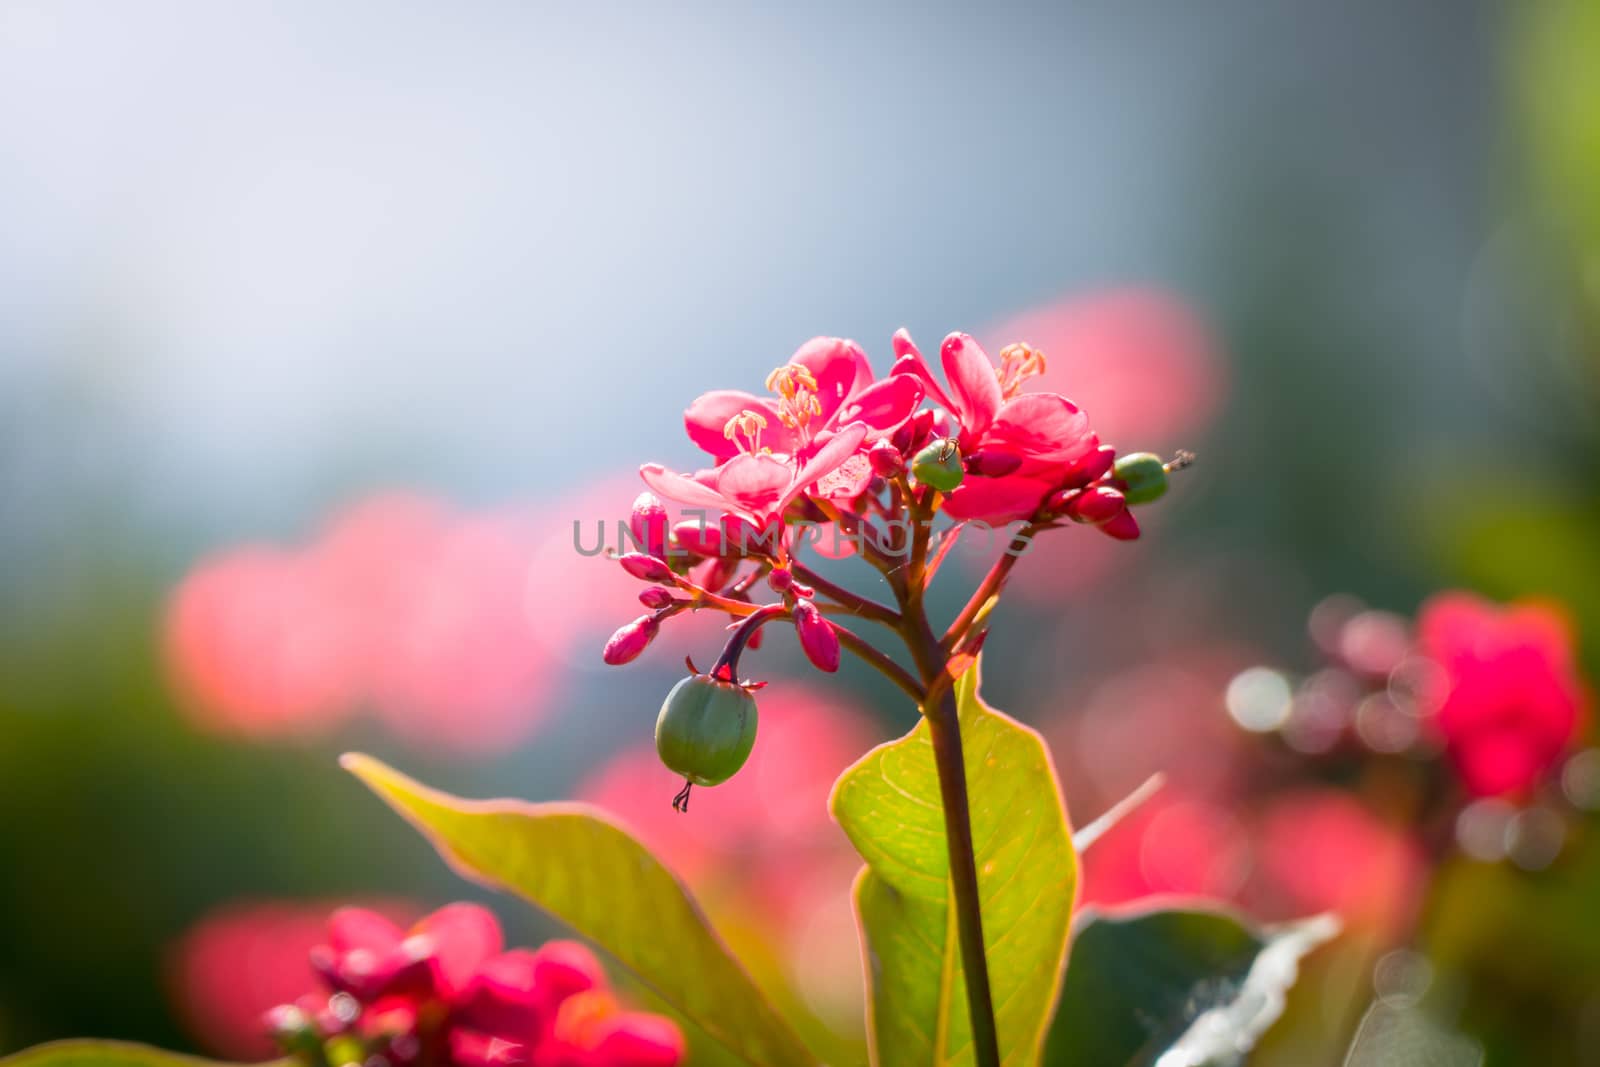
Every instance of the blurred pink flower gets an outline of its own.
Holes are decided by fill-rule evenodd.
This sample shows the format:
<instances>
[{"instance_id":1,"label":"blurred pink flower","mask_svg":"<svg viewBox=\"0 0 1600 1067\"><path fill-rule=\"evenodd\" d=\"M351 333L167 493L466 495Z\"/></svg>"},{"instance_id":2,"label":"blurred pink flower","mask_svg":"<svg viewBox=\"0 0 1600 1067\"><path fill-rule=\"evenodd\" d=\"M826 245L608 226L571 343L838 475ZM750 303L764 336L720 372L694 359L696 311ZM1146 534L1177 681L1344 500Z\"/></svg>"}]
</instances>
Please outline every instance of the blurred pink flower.
<instances>
[{"instance_id":1,"label":"blurred pink flower","mask_svg":"<svg viewBox=\"0 0 1600 1067\"><path fill-rule=\"evenodd\" d=\"M1086 904L1115 905L1150 897L1180 897L1220 902L1232 900L1250 870L1251 846L1244 825L1229 807L1169 788L1153 797L1106 832L1085 851L1082 862L1082 901Z\"/></svg>"},{"instance_id":2,"label":"blurred pink flower","mask_svg":"<svg viewBox=\"0 0 1600 1067\"><path fill-rule=\"evenodd\" d=\"M165 653L184 708L209 729L253 736L305 736L325 731L349 715L362 687L360 644L336 595L320 579L320 571L299 554L270 547L246 545L203 560L183 579L170 598L165 623Z\"/></svg>"},{"instance_id":3,"label":"blurred pink flower","mask_svg":"<svg viewBox=\"0 0 1600 1067\"><path fill-rule=\"evenodd\" d=\"M270 1058L278 1051L262 1024L262 1015L276 1005L293 1000L315 983L317 976L308 959L312 948L322 942L328 906L295 902L246 902L227 905L202 918L172 949L169 968L170 986L181 1015L198 1042L207 1052L233 1060L252 1061ZM407 904L389 903L372 905L385 922L405 920L416 912Z\"/></svg>"},{"instance_id":4,"label":"blurred pink flower","mask_svg":"<svg viewBox=\"0 0 1600 1067\"><path fill-rule=\"evenodd\" d=\"M256 1027L281 1035L285 1051L337 1037L354 1061L409 1067L429 1063L450 1067L675 1067L685 1058L685 1042L675 1024L663 1017L624 1009L611 992L599 962L585 946L571 941L551 941L535 950L505 949L500 925L492 913L475 903L455 903L436 910L407 929L381 912L359 907L340 907L327 919L325 939L319 936L302 958L323 984L307 978L257 1016ZM215 978L221 985L238 984L258 961L227 953L238 946L224 942L213 947Z\"/></svg>"},{"instance_id":5,"label":"blurred pink flower","mask_svg":"<svg viewBox=\"0 0 1600 1067\"><path fill-rule=\"evenodd\" d=\"M1289 918L1332 910L1348 924L1389 932L1410 919L1416 907L1426 867L1419 845L1404 833L1381 822L1350 794L1330 787L1291 792L1273 799L1257 825L1259 878L1251 889L1251 903L1267 918Z\"/></svg>"},{"instance_id":6,"label":"blurred pink flower","mask_svg":"<svg viewBox=\"0 0 1600 1067\"><path fill-rule=\"evenodd\" d=\"M1587 718L1587 695L1575 669L1572 633L1565 617L1552 607L1530 603L1501 607L1466 593L1444 593L1429 600L1420 611L1417 626L1421 651L1444 669L1446 690L1433 719L1466 789L1479 796L1525 793L1550 771L1579 734Z\"/></svg>"},{"instance_id":7,"label":"blurred pink flower","mask_svg":"<svg viewBox=\"0 0 1600 1067\"><path fill-rule=\"evenodd\" d=\"M401 736L417 744L468 752L494 751L521 740L538 725L553 698L548 646L541 641L527 592L538 528L504 514L463 515L434 500L408 493L385 493L366 498L333 516L318 539L301 548L243 547L205 561L178 584L166 617L168 667L190 713L206 727L253 737L308 736L326 732L363 706L370 708ZM560 524L572 559L570 522Z\"/></svg>"},{"instance_id":8,"label":"blurred pink flower","mask_svg":"<svg viewBox=\"0 0 1600 1067\"><path fill-rule=\"evenodd\" d=\"M1219 412L1227 392L1227 368L1205 324L1176 297L1152 288L1125 288L1066 298L1020 313L982 332L996 341L1023 341L1046 354L1048 366L1034 383L1038 389L1062 394L1088 415L1100 438L1130 447L1156 450L1193 446ZM1138 553L1107 539L1057 536L1038 539L1018 568L1011 595L1048 604L1097 580L1117 566L1131 566Z\"/></svg>"},{"instance_id":9,"label":"blurred pink flower","mask_svg":"<svg viewBox=\"0 0 1600 1067\"><path fill-rule=\"evenodd\" d=\"M986 338L1024 341L1047 354L1048 367L1036 384L1041 389L1062 393L1088 412L1104 439L1137 443L1140 448L1175 447L1194 443L1190 438L1204 430L1218 412L1226 394L1226 366L1206 325L1179 299L1156 289L1131 287L1065 298L1018 314L985 331Z\"/></svg>"}]
</instances>

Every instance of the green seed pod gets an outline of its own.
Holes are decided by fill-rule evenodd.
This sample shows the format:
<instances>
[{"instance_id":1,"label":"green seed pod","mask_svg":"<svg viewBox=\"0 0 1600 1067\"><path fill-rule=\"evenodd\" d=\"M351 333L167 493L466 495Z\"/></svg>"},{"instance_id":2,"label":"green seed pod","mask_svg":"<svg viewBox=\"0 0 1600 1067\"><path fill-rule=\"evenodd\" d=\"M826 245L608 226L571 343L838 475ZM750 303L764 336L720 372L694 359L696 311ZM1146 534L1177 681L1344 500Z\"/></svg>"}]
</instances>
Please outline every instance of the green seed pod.
<instances>
[{"instance_id":1,"label":"green seed pod","mask_svg":"<svg viewBox=\"0 0 1600 1067\"><path fill-rule=\"evenodd\" d=\"M698 674L685 677L671 689L660 710L655 735L658 753L665 766L697 785L713 786L730 779L744 764L752 751L757 729L757 708L755 698L741 685Z\"/></svg>"},{"instance_id":2,"label":"green seed pod","mask_svg":"<svg viewBox=\"0 0 1600 1067\"><path fill-rule=\"evenodd\" d=\"M1130 454L1117 459L1113 469L1113 477L1124 484L1123 492L1128 504L1136 505L1154 502L1166 493L1168 486L1168 477L1163 461L1157 456L1148 452Z\"/></svg>"},{"instance_id":3,"label":"green seed pod","mask_svg":"<svg viewBox=\"0 0 1600 1067\"><path fill-rule=\"evenodd\" d=\"M918 482L928 485L941 492L950 492L960 486L964 477L964 470L957 442L952 439L938 439L928 444L915 455L912 462L912 473Z\"/></svg>"}]
</instances>

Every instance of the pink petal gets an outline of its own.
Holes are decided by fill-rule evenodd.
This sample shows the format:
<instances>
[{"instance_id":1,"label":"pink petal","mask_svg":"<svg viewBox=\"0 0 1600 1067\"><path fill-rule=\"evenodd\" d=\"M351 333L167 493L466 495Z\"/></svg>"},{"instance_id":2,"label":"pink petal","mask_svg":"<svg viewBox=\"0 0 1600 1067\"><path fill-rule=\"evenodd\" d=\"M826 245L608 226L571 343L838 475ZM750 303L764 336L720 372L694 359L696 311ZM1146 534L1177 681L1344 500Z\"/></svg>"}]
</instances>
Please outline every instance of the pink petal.
<instances>
[{"instance_id":1,"label":"pink petal","mask_svg":"<svg viewBox=\"0 0 1600 1067\"><path fill-rule=\"evenodd\" d=\"M555 940L546 943L532 954L534 969L534 982L548 1008L552 1009L570 996L606 986L606 981L603 969L594 954L583 944L568 940Z\"/></svg>"},{"instance_id":2,"label":"pink petal","mask_svg":"<svg viewBox=\"0 0 1600 1067\"><path fill-rule=\"evenodd\" d=\"M342 954L357 950L364 950L383 957L399 947L405 936L402 928L384 916L368 909L355 907L342 907L333 912L328 921L329 944L337 953Z\"/></svg>"},{"instance_id":3,"label":"pink petal","mask_svg":"<svg viewBox=\"0 0 1600 1067\"><path fill-rule=\"evenodd\" d=\"M789 484L793 470L792 465L769 454L759 453L737 456L718 469L717 490L723 498L725 507L729 505L751 516L760 517L773 513L781 507L778 503Z\"/></svg>"},{"instance_id":4,"label":"pink petal","mask_svg":"<svg viewBox=\"0 0 1600 1067\"><path fill-rule=\"evenodd\" d=\"M762 445L783 451L789 451L793 444L791 431L780 422L777 411L768 399L737 390L719 390L706 393L697 398L685 412L685 426L689 437L696 445L721 462L740 453L740 447L724 435L728 421L748 409L767 419L767 427L762 433Z\"/></svg>"},{"instance_id":5,"label":"pink petal","mask_svg":"<svg viewBox=\"0 0 1600 1067\"><path fill-rule=\"evenodd\" d=\"M831 436L796 475L792 483L773 509L773 513L781 513L785 506L814 482L835 470L855 453L867 436L867 427L860 423L852 423Z\"/></svg>"},{"instance_id":6,"label":"pink petal","mask_svg":"<svg viewBox=\"0 0 1600 1067\"><path fill-rule=\"evenodd\" d=\"M800 346L790 361L807 368L817 380L821 422L828 423L844 401L853 394L872 383L874 376L864 352L855 341L832 337L816 337ZM774 451L791 451L773 444Z\"/></svg>"},{"instance_id":7,"label":"pink petal","mask_svg":"<svg viewBox=\"0 0 1600 1067\"><path fill-rule=\"evenodd\" d=\"M437 985L442 996L450 1000L465 987L480 966L503 949L501 930L493 914L477 904L457 903L443 907L421 920L414 929L414 935L426 938L430 945Z\"/></svg>"},{"instance_id":8,"label":"pink petal","mask_svg":"<svg viewBox=\"0 0 1600 1067\"><path fill-rule=\"evenodd\" d=\"M491 958L483 963L467 984L452 1019L456 1024L497 1034L534 1033L543 1016L544 1004L538 982L538 960L533 952L523 949L514 949Z\"/></svg>"},{"instance_id":9,"label":"pink petal","mask_svg":"<svg viewBox=\"0 0 1600 1067\"><path fill-rule=\"evenodd\" d=\"M906 375L893 375L864 389L841 406L835 416L835 421L842 424L861 422L867 426L872 436L881 436L893 432L914 414L924 395L924 387L915 377Z\"/></svg>"},{"instance_id":10,"label":"pink petal","mask_svg":"<svg viewBox=\"0 0 1600 1067\"><path fill-rule=\"evenodd\" d=\"M1090 430L1088 417L1068 400L1054 393L1038 393L1019 396L1003 404L983 440L983 449L1010 452L1037 463L1054 464L1069 464L1085 457L1098 447L1098 439Z\"/></svg>"},{"instance_id":11,"label":"pink petal","mask_svg":"<svg viewBox=\"0 0 1600 1067\"><path fill-rule=\"evenodd\" d=\"M892 343L897 359L890 372L891 377L908 375L921 382L928 396L941 406L952 410L955 406L934 377L923 355L912 340L907 330L902 328L893 335Z\"/></svg>"},{"instance_id":12,"label":"pink petal","mask_svg":"<svg viewBox=\"0 0 1600 1067\"><path fill-rule=\"evenodd\" d=\"M969 477L943 501L942 510L953 518L965 521L980 521L993 524L1029 518L1035 512L1052 487L1047 481L1012 476L1003 478Z\"/></svg>"},{"instance_id":13,"label":"pink petal","mask_svg":"<svg viewBox=\"0 0 1600 1067\"><path fill-rule=\"evenodd\" d=\"M970 335L952 332L941 345L942 364L965 431L974 435L981 435L986 431L1002 404L1002 395L994 365L984 351Z\"/></svg>"},{"instance_id":14,"label":"pink petal","mask_svg":"<svg viewBox=\"0 0 1600 1067\"><path fill-rule=\"evenodd\" d=\"M694 478L666 469L658 464L645 464L640 469L641 477L648 486L661 496L685 505L719 511L728 509L730 504L717 490L706 485Z\"/></svg>"},{"instance_id":15,"label":"pink petal","mask_svg":"<svg viewBox=\"0 0 1600 1067\"><path fill-rule=\"evenodd\" d=\"M684 1038L674 1023L663 1017L640 1012L619 1012L599 1025L590 1040L597 1061L612 1067L676 1067L684 1061L686 1052Z\"/></svg>"}]
</instances>

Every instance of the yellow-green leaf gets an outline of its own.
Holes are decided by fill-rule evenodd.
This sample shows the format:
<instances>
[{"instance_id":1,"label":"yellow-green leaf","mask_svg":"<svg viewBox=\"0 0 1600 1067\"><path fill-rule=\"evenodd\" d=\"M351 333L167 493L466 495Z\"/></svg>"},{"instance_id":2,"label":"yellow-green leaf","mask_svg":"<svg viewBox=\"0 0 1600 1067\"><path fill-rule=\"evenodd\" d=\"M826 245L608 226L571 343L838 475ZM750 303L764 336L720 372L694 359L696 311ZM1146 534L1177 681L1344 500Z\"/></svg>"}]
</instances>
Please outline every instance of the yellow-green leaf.
<instances>
[{"instance_id":1,"label":"yellow-green leaf","mask_svg":"<svg viewBox=\"0 0 1600 1067\"><path fill-rule=\"evenodd\" d=\"M885 1067L971 1064L975 1059L948 879L948 858L940 790L929 733L924 721L903 738L876 748L839 778L832 800L832 811L868 865L856 881L856 901L871 982L871 1038L875 1062ZM1077 878L1076 858L1057 780L1044 742L1038 734L985 705L979 697L976 664L956 684L987 956L1002 1060L1012 1067L1036 1063L1058 989L1067 947Z\"/></svg>"},{"instance_id":2,"label":"yellow-green leaf","mask_svg":"<svg viewBox=\"0 0 1600 1067\"><path fill-rule=\"evenodd\" d=\"M815 1064L816 1060L772 1007L714 931L679 879L625 831L585 805L464 800L423 786L368 756L348 755L342 764L422 832L458 873L477 882L516 893L603 948L674 1010L740 1059L759 1067Z\"/></svg>"},{"instance_id":3,"label":"yellow-green leaf","mask_svg":"<svg viewBox=\"0 0 1600 1067\"><path fill-rule=\"evenodd\" d=\"M56 1041L35 1046L5 1057L0 1057L0 1067L233 1067L214 1061L170 1052L130 1042L86 1039ZM269 1067L280 1067L289 1061L278 1061Z\"/></svg>"}]
</instances>

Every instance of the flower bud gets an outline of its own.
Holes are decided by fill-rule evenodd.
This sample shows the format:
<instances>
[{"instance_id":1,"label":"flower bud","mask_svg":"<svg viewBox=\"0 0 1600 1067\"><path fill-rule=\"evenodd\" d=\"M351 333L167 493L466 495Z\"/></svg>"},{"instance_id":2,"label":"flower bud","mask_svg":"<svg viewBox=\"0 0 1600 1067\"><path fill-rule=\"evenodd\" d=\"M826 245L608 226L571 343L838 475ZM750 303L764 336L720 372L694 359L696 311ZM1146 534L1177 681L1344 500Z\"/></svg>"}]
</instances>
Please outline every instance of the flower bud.
<instances>
[{"instance_id":1,"label":"flower bud","mask_svg":"<svg viewBox=\"0 0 1600 1067\"><path fill-rule=\"evenodd\" d=\"M1063 514L1077 497L1081 495L1083 490L1079 488L1066 488L1055 491L1047 498L1043 506L1045 512L1053 514Z\"/></svg>"},{"instance_id":2,"label":"flower bud","mask_svg":"<svg viewBox=\"0 0 1600 1067\"><path fill-rule=\"evenodd\" d=\"M672 539L685 552L693 556L704 558L712 558L722 554L723 546L723 531L718 527L698 520L686 520L674 526L672 530Z\"/></svg>"},{"instance_id":3,"label":"flower bud","mask_svg":"<svg viewBox=\"0 0 1600 1067\"><path fill-rule=\"evenodd\" d=\"M927 440L933 426L935 414L931 409L922 409L902 424L890 438L893 445L903 453L914 450Z\"/></svg>"},{"instance_id":4,"label":"flower bud","mask_svg":"<svg viewBox=\"0 0 1600 1067\"><path fill-rule=\"evenodd\" d=\"M1132 512L1125 509L1097 528L1107 535L1119 540L1136 540L1140 535L1140 527Z\"/></svg>"},{"instance_id":5,"label":"flower bud","mask_svg":"<svg viewBox=\"0 0 1600 1067\"><path fill-rule=\"evenodd\" d=\"M793 615L796 632L802 648L810 662L820 670L831 673L837 671L840 663L840 644L837 634L832 625L810 600L801 600L794 606Z\"/></svg>"},{"instance_id":6,"label":"flower bud","mask_svg":"<svg viewBox=\"0 0 1600 1067\"><path fill-rule=\"evenodd\" d=\"M1102 445L1077 462L1068 472L1062 481L1061 486L1066 489L1082 488L1096 481L1112 469L1115 458L1115 451L1112 447Z\"/></svg>"},{"instance_id":7,"label":"flower bud","mask_svg":"<svg viewBox=\"0 0 1600 1067\"><path fill-rule=\"evenodd\" d=\"M918 452L912 460L912 472L919 483L928 485L941 492L951 492L963 482L964 470L957 442L948 438L942 438L933 441Z\"/></svg>"},{"instance_id":8,"label":"flower bud","mask_svg":"<svg viewBox=\"0 0 1600 1067\"><path fill-rule=\"evenodd\" d=\"M775 520L763 530L740 516L728 514L721 519L723 554L729 556L760 555L774 555L782 542L782 525Z\"/></svg>"},{"instance_id":9,"label":"flower bud","mask_svg":"<svg viewBox=\"0 0 1600 1067\"><path fill-rule=\"evenodd\" d=\"M670 567L659 558L642 553L628 553L618 557L618 561L626 572L643 581L658 582L672 581L673 575Z\"/></svg>"},{"instance_id":10,"label":"flower bud","mask_svg":"<svg viewBox=\"0 0 1600 1067\"><path fill-rule=\"evenodd\" d=\"M647 491L641 493L634 501L630 518L630 528L635 544L650 556L665 558L668 514L664 504L653 494Z\"/></svg>"},{"instance_id":11,"label":"flower bud","mask_svg":"<svg viewBox=\"0 0 1600 1067\"><path fill-rule=\"evenodd\" d=\"M609 638L604 647L603 658L608 665L622 665L636 659L654 639L659 631L659 622L654 615L643 615L620 628Z\"/></svg>"},{"instance_id":12,"label":"flower bud","mask_svg":"<svg viewBox=\"0 0 1600 1067\"><path fill-rule=\"evenodd\" d=\"M992 450L981 450L966 458L966 469L968 473L980 476L999 478L1013 473L1022 465L1022 458L1014 453Z\"/></svg>"},{"instance_id":13,"label":"flower bud","mask_svg":"<svg viewBox=\"0 0 1600 1067\"><path fill-rule=\"evenodd\" d=\"M655 610L667 607L676 602L677 598L666 588L659 586L651 586L640 592L638 600L645 607Z\"/></svg>"},{"instance_id":14,"label":"flower bud","mask_svg":"<svg viewBox=\"0 0 1600 1067\"><path fill-rule=\"evenodd\" d=\"M786 567L775 567L768 573L767 580L770 587L776 592L783 593L790 589L794 581L792 572Z\"/></svg>"},{"instance_id":15,"label":"flower bud","mask_svg":"<svg viewBox=\"0 0 1600 1067\"><path fill-rule=\"evenodd\" d=\"M757 726L757 709L754 697L736 682L718 680L708 675L693 674L677 683L666 697L658 716L655 734L657 752L665 766L697 785L712 786L727 780L744 765L753 747Z\"/></svg>"},{"instance_id":16,"label":"flower bud","mask_svg":"<svg viewBox=\"0 0 1600 1067\"><path fill-rule=\"evenodd\" d=\"M884 478L894 478L905 470L905 460L901 450L887 439L880 439L869 448L867 453L868 459L875 473Z\"/></svg>"},{"instance_id":17,"label":"flower bud","mask_svg":"<svg viewBox=\"0 0 1600 1067\"><path fill-rule=\"evenodd\" d=\"M1113 488L1101 485L1082 490L1066 505L1065 513L1076 522L1093 525L1101 525L1126 512L1126 501L1121 492Z\"/></svg>"},{"instance_id":18,"label":"flower bud","mask_svg":"<svg viewBox=\"0 0 1600 1067\"><path fill-rule=\"evenodd\" d=\"M1167 471L1162 460L1152 453L1144 452L1126 455L1117 460L1113 468L1113 475L1122 485L1124 495L1131 506L1152 502L1164 495L1168 487Z\"/></svg>"}]
</instances>

